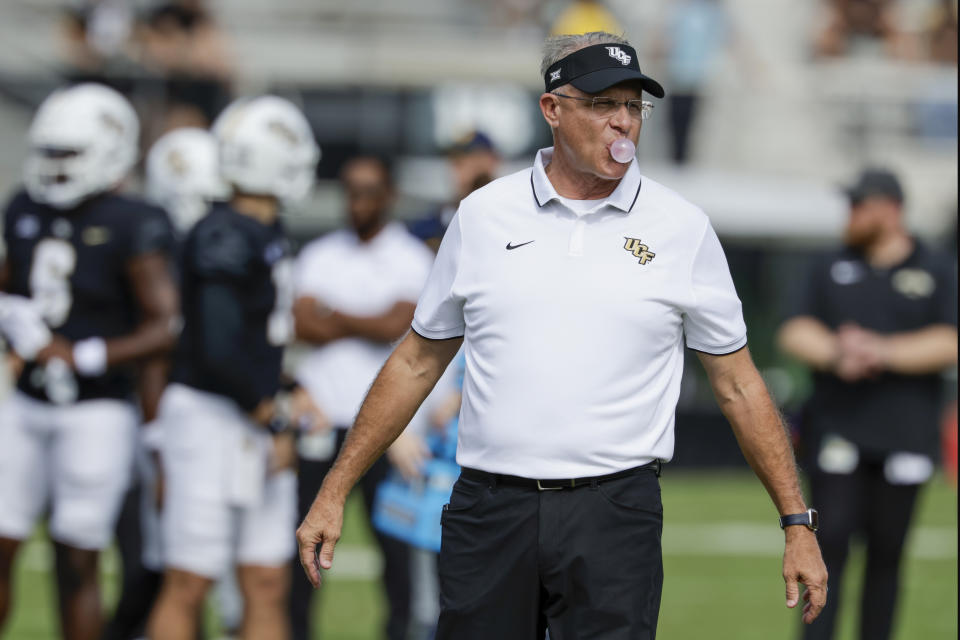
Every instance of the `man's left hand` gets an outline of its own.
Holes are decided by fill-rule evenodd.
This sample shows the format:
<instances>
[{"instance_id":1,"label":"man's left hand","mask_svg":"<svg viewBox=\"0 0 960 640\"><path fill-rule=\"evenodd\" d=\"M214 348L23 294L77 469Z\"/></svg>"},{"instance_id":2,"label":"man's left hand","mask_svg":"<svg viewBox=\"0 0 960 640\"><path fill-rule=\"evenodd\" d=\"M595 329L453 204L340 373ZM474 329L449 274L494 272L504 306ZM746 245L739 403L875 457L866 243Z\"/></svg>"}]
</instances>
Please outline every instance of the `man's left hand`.
<instances>
[{"instance_id":1,"label":"man's left hand","mask_svg":"<svg viewBox=\"0 0 960 640\"><path fill-rule=\"evenodd\" d=\"M328 570L332 568L335 546L341 537L345 496L333 497L321 487L307 515L297 530L296 535L298 541L300 561L308 579L314 588L319 588L321 581L321 570Z\"/></svg>"},{"instance_id":2,"label":"man's left hand","mask_svg":"<svg viewBox=\"0 0 960 640\"><path fill-rule=\"evenodd\" d=\"M806 603L803 609L803 623L810 624L816 619L826 604L828 575L815 534L805 527L796 525L785 528L786 542L783 565L783 577L786 584L786 604L788 608L795 608L799 602L799 584L804 584L806 588L802 597Z\"/></svg>"}]
</instances>

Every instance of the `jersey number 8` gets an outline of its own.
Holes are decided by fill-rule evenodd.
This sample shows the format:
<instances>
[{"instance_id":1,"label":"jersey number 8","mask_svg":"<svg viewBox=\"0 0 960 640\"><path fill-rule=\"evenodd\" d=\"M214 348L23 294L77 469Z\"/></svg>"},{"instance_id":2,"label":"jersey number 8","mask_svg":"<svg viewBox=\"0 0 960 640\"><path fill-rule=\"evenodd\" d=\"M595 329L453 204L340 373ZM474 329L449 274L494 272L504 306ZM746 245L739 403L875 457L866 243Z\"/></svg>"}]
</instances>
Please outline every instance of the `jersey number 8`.
<instances>
[{"instance_id":1,"label":"jersey number 8","mask_svg":"<svg viewBox=\"0 0 960 640\"><path fill-rule=\"evenodd\" d=\"M71 244L63 240L48 238L39 242L35 248L29 282L32 297L38 305L41 315L51 328L59 327L67 321L72 304L72 296L70 278L76 268L76 252Z\"/></svg>"}]
</instances>

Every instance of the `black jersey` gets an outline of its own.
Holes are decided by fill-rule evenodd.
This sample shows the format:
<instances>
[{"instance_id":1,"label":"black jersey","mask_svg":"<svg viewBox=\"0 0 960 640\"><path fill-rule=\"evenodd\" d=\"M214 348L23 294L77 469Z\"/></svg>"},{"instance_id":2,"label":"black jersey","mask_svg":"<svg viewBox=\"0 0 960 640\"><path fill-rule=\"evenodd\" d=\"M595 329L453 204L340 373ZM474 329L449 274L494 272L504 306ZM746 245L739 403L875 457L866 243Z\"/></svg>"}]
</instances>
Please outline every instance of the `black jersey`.
<instances>
[{"instance_id":1,"label":"black jersey","mask_svg":"<svg viewBox=\"0 0 960 640\"><path fill-rule=\"evenodd\" d=\"M278 221L268 226L235 211L228 204L216 204L206 216L196 223L184 242L180 267L182 307L184 323L170 380L230 398L246 411L252 411L261 400L273 396L279 388L283 347L293 336L292 304L293 300L291 248Z\"/></svg>"},{"instance_id":2,"label":"black jersey","mask_svg":"<svg viewBox=\"0 0 960 640\"><path fill-rule=\"evenodd\" d=\"M801 287L792 315L807 315L817 318L832 330L847 322L884 334L914 331L937 324L957 325L957 289L954 265L917 242L914 251L903 263L891 268L875 269L857 252L847 250L818 261ZM866 454L881 457L890 452L907 451L934 455L938 447L938 423L943 385L939 375L907 375L885 372L874 379L846 383L830 373L815 373L814 392L805 411L805 420L815 437L834 433L853 442Z\"/></svg>"},{"instance_id":3,"label":"black jersey","mask_svg":"<svg viewBox=\"0 0 960 640\"><path fill-rule=\"evenodd\" d=\"M7 261L10 272L8 292L33 298L52 332L74 342L91 337L111 338L131 333L139 322L140 312L128 274L128 261L140 255L158 251L169 255L173 245L172 225L164 211L137 199L115 194L98 195L69 210L59 210L34 201L22 190L13 197L4 214L4 238L7 248ZM129 397L133 389L133 368L114 367L98 377L78 377L78 400ZM42 367L28 362L18 381L18 389L34 397L46 401Z\"/></svg>"}]
</instances>

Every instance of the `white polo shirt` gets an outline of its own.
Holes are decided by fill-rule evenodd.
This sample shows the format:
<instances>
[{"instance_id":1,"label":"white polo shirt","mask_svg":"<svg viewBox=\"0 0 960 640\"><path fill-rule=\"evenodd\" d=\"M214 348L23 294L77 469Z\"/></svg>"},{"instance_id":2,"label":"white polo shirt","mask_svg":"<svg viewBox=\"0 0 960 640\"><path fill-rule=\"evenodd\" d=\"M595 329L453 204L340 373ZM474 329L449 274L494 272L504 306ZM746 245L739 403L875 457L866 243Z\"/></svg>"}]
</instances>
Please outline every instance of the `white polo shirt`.
<instances>
[{"instance_id":1,"label":"white polo shirt","mask_svg":"<svg viewBox=\"0 0 960 640\"><path fill-rule=\"evenodd\" d=\"M674 455L674 416L682 374L684 338L688 347L713 354L729 354L747 344L741 308L720 243L704 212L672 191L640 174L635 161L610 197L593 203L572 202L578 213L566 206L543 171L553 154L551 148L540 150L533 167L494 181L463 200L446 233L414 316L413 330L432 340L464 335L466 362L457 459L462 466L540 479L592 476L610 473Z\"/></svg>"},{"instance_id":2,"label":"white polo shirt","mask_svg":"<svg viewBox=\"0 0 960 640\"><path fill-rule=\"evenodd\" d=\"M303 248L297 259L295 274L296 295L313 297L334 310L357 316L373 316L385 313L398 301L415 303L421 292L434 258L433 253L398 223L390 223L368 242L363 243L353 231L339 230L313 241ZM303 359L296 372L296 378L337 427L351 427L366 392L392 350L393 345L350 336L312 349Z\"/></svg>"}]
</instances>

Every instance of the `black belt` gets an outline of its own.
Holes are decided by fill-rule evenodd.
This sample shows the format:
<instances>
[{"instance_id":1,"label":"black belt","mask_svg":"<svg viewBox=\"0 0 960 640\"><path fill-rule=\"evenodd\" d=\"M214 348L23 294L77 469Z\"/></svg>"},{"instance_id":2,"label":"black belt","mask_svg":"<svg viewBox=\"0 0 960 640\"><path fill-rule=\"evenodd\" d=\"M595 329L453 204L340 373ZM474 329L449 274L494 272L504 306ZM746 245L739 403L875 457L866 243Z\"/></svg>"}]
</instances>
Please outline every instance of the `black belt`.
<instances>
[{"instance_id":1,"label":"black belt","mask_svg":"<svg viewBox=\"0 0 960 640\"><path fill-rule=\"evenodd\" d=\"M584 486L595 486L600 483L630 476L646 470L653 470L659 478L661 471L661 463L658 459L644 465L609 474L599 476L563 479L548 479L542 480L510 475L492 473L465 467L461 468L461 476L468 479L496 485L514 486L539 490L556 490L574 488Z\"/></svg>"}]
</instances>

